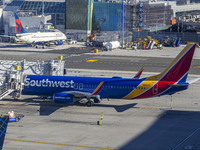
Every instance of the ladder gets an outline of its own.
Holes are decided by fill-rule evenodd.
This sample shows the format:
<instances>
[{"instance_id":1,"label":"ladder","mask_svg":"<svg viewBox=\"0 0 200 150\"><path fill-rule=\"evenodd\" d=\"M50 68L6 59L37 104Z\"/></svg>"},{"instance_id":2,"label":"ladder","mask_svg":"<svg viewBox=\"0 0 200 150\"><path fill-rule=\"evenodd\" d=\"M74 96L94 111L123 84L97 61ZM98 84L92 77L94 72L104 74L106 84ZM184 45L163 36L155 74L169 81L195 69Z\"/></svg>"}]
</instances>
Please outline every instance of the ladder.
<instances>
[{"instance_id":1,"label":"ladder","mask_svg":"<svg viewBox=\"0 0 200 150\"><path fill-rule=\"evenodd\" d=\"M15 91L15 89L10 89L6 86L5 86L1 89L0 90L0 100L7 96L8 95Z\"/></svg>"}]
</instances>

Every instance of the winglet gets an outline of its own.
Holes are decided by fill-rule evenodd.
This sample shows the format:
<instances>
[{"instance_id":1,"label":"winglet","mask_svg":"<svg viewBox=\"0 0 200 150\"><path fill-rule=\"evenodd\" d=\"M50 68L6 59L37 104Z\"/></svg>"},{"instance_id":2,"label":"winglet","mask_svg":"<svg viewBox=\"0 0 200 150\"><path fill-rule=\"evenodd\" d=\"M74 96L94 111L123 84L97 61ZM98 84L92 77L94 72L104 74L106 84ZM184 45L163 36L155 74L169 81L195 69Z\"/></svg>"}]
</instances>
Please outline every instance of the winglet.
<instances>
[{"instance_id":1,"label":"winglet","mask_svg":"<svg viewBox=\"0 0 200 150\"><path fill-rule=\"evenodd\" d=\"M15 12L15 17L16 29L16 33L19 34L28 33L23 27L21 22L17 14Z\"/></svg>"},{"instance_id":2,"label":"winglet","mask_svg":"<svg viewBox=\"0 0 200 150\"><path fill-rule=\"evenodd\" d=\"M143 71L144 67L144 65L133 78L134 79L139 79Z\"/></svg>"},{"instance_id":3,"label":"winglet","mask_svg":"<svg viewBox=\"0 0 200 150\"><path fill-rule=\"evenodd\" d=\"M3 117L0 117L0 150L4 149L3 148L4 139L6 134L7 127L9 119L9 117L7 116Z\"/></svg>"}]
</instances>

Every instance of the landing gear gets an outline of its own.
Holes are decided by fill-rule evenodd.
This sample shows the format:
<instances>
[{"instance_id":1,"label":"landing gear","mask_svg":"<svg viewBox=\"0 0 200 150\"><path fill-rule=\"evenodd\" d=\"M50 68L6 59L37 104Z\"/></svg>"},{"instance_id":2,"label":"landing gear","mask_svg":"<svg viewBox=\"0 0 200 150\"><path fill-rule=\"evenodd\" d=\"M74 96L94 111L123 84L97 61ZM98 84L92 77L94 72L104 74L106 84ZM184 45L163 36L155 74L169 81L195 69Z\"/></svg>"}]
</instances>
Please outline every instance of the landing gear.
<instances>
[{"instance_id":1,"label":"landing gear","mask_svg":"<svg viewBox=\"0 0 200 150\"><path fill-rule=\"evenodd\" d=\"M12 96L14 100L16 100L20 98L21 94L20 92L16 91L12 93Z\"/></svg>"},{"instance_id":2,"label":"landing gear","mask_svg":"<svg viewBox=\"0 0 200 150\"><path fill-rule=\"evenodd\" d=\"M92 100L88 100L86 103L86 106L89 107L93 106L94 102Z\"/></svg>"},{"instance_id":3,"label":"landing gear","mask_svg":"<svg viewBox=\"0 0 200 150\"><path fill-rule=\"evenodd\" d=\"M99 103L101 102L97 99L94 99L94 103Z\"/></svg>"}]
</instances>

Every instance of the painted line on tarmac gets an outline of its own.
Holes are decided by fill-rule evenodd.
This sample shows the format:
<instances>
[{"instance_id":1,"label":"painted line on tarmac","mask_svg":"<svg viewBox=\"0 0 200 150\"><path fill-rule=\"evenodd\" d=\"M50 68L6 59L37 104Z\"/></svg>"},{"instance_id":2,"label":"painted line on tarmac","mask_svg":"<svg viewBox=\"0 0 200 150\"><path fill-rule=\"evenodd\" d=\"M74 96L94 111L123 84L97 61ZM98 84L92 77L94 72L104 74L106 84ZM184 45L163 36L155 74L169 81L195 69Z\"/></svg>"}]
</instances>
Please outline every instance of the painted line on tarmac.
<instances>
[{"instance_id":1,"label":"painted line on tarmac","mask_svg":"<svg viewBox=\"0 0 200 150\"><path fill-rule=\"evenodd\" d=\"M106 148L100 147L86 146L77 145L67 144L55 143L45 142L33 141L25 140L11 139L6 139L4 140L10 141L21 142L30 143L45 144L50 145L54 145L65 146L70 147L85 148L93 149L108 150L117 150L119 149Z\"/></svg>"},{"instance_id":2,"label":"painted line on tarmac","mask_svg":"<svg viewBox=\"0 0 200 150\"><path fill-rule=\"evenodd\" d=\"M200 66L195 66L192 68L200 68Z\"/></svg>"},{"instance_id":3,"label":"painted line on tarmac","mask_svg":"<svg viewBox=\"0 0 200 150\"><path fill-rule=\"evenodd\" d=\"M162 110L160 108L156 108L146 107L132 107L134 108L141 109L154 110Z\"/></svg>"},{"instance_id":4,"label":"painted line on tarmac","mask_svg":"<svg viewBox=\"0 0 200 150\"><path fill-rule=\"evenodd\" d=\"M123 65L133 65L131 64L138 65L142 65L138 63L132 63L134 62L128 63L124 62L118 63L120 62L102 62L95 60L86 60L86 62L91 62L105 64L110 64ZM145 64L145 66L154 66L158 67L156 66L161 67L159 66L164 67L168 66L167 65L163 65L151 64ZM72 63L80 62L78 61L69 61L71 60L65 62L74 62Z\"/></svg>"},{"instance_id":5,"label":"painted line on tarmac","mask_svg":"<svg viewBox=\"0 0 200 150\"><path fill-rule=\"evenodd\" d=\"M173 150L177 149L178 147L179 149L179 145L180 146L190 138L197 132L200 130L200 128L199 128L194 131L189 135L181 142L172 149Z\"/></svg>"},{"instance_id":6,"label":"painted line on tarmac","mask_svg":"<svg viewBox=\"0 0 200 150\"><path fill-rule=\"evenodd\" d=\"M86 62L95 62L99 60L88 59L90 60L86 60Z\"/></svg>"}]
</instances>

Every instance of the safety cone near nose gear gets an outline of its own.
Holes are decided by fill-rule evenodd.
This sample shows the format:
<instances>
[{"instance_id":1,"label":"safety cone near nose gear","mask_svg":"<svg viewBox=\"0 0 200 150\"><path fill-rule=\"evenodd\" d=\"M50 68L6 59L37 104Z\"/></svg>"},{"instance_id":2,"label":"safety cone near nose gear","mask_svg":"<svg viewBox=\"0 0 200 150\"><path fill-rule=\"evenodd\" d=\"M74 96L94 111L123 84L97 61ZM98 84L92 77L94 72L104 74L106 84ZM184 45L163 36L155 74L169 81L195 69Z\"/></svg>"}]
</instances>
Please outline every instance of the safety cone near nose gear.
<instances>
[{"instance_id":1,"label":"safety cone near nose gear","mask_svg":"<svg viewBox=\"0 0 200 150\"><path fill-rule=\"evenodd\" d=\"M8 112L9 116L9 118L15 118L15 116L14 111L10 111L12 112Z\"/></svg>"}]
</instances>

